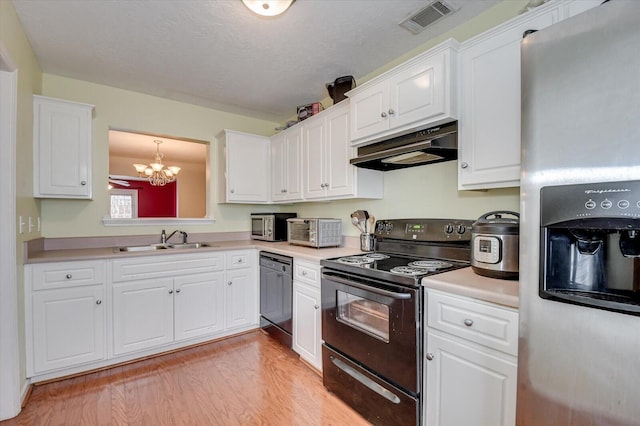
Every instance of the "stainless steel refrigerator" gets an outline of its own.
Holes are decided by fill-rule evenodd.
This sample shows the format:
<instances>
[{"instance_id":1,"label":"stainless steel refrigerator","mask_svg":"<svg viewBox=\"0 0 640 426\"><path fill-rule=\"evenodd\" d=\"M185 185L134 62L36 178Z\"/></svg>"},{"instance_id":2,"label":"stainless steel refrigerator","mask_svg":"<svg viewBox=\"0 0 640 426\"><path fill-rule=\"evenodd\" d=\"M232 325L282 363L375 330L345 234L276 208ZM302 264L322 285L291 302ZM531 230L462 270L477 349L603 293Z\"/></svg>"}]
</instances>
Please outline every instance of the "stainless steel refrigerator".
<instances>
[{"instance_id":1,"label":"stainless steel refrigerator","mask_svg":"<svg viewBox=\"0 0 640 426\"><path fill-rule=\"evenodd\" d=\"M612 0L579 15L527 36L522 42L522 145L520 272L520 331L518 369L517 420L518 425L639 425L640 418L640 0Z\"/></svg>"}]
</instances>

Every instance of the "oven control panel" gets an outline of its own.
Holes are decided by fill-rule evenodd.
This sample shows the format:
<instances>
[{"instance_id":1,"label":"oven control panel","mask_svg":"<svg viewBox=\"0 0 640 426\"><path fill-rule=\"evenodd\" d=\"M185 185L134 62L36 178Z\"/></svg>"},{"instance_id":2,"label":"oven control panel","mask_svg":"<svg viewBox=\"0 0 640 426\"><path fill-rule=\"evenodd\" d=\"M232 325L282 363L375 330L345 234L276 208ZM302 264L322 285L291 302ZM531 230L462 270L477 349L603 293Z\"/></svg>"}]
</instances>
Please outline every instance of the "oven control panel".
<instances>
[{"instance_id":1,"label":"oven control panel","mask_svg":"<svg viewBox=\"0 0 640 426\"><path fill-rule=\"evenodd\" d=\"M377 220L375 228L375 233L377 238L382 239L386 238L399 240L416 241L441 242L446 241L470 241L471 237L471 228L473 221L469 220L449 219L392 219L390 220Z\"/></svg>"}]
</instances>

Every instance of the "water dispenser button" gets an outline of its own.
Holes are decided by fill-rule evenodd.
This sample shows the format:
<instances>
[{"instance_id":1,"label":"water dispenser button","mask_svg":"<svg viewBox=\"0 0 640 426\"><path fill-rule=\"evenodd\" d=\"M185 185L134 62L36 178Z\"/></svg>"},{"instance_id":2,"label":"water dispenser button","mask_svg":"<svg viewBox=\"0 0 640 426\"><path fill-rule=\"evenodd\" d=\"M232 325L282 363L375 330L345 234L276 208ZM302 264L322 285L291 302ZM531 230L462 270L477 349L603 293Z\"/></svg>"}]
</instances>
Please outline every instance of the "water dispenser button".
<instances>
[{"instance_id":1,"label":"water dispenser button","mask_svg":"<svg viewBox=\"0 0 640 426\"><path fill-rule=\"evenodd\" d=\"M585 204L585 208L586 208L590 210L595 208L596 207L596 203L591 199L589 199Z\"/></svg>"},{"instance_id":2,"label":"water dispenser button","mask_svg":"<svg viewBox=\"0 0 640 426\"><path fill-rule=\"evenodd\" d=\"M628 200L620 200L617 204L620 209L625 209L629 207L630 205L630 204Z\"/></svg>"},{"instance_id":3,"label":"water dispenser button","mask_svg":"<svg viewBox=\"0 0 640 426\"><path fill-rule=\"evenodd\" d=\"M612 207L612 202L610 200L606 199L605 200L601 202L601 207L604 209L608 209Z\"/></svg>"}]
</instances>

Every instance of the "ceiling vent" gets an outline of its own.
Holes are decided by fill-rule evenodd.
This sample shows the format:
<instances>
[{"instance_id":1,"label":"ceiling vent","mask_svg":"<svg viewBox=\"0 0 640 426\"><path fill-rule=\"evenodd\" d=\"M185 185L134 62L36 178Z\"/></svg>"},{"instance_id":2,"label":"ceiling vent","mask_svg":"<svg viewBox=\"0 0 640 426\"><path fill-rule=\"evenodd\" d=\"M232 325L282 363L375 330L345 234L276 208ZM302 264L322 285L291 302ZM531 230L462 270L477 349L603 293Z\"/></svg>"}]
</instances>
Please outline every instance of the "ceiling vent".
<instances>
[{"instance_id":1,"label":"ceiling vent","mask_svg":"<svg viewBox=\"0 0 640 426\"><path fill-rule=\"evenodd\" d=\"M442 0L436 0L431 2L426 6L416 11L399 23L400 26L415 34L420 33L430 25L436 22L442 18L451 14L458 10L453 7Z\"/></svg>"}]
</instances>

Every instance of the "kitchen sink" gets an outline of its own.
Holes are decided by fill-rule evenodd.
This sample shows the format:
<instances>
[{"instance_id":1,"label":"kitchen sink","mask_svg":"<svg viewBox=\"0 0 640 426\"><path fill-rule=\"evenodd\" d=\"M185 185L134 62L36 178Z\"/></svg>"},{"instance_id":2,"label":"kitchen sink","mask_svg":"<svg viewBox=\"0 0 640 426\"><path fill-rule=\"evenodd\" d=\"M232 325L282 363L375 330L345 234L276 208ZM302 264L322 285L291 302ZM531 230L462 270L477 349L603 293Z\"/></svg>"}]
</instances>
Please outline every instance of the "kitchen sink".
<instances>
[{"instance_id":1,"label":"kitchen sink","mask_svg":"<svg viewBox=\"0 0 640 426\"><path fill-rule=\"evenodd\" d=\"M195 242L193 243L187 243L165 244L155 244L135 246L130 246L118 247L114 249L114 252L132 252L155 251L160 250L183 249L193 249L211 247L217 247L214 245L206 243Z\"/></svg>"},{"instance_id":2,"label":"kitchen sink","mask_svg":"<svg viewBox=\"0 0 640 426\"><path fill-rule=\"evenodd\" d=\"M200 243L196 242L194 243L190 243L168 244L167 246L168 248L179 249L192 249L210 247L214 247L216 246L206 243Z\"/></svg>"}]
</instances>

